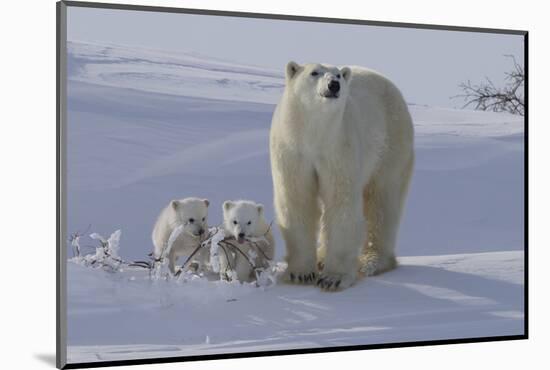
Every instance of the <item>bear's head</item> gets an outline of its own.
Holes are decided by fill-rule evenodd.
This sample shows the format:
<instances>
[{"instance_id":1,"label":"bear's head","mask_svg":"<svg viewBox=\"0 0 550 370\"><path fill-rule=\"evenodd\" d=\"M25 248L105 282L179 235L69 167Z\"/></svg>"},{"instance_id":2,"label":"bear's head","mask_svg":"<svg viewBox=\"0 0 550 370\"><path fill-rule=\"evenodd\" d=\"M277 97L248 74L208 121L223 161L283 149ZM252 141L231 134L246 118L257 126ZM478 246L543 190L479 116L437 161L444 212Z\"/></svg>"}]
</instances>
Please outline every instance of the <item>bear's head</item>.
<instances>
[{"instance_id":1,"label":"bear's head","mask_svg":"<svg viewBox=\"0 0 550 370\"><path fill-rule=\"evenodd\" d=\"M347 67L340 68L316 63L300 65L292 61L286 65L286 92L300 101L304 107L309 107L322 110L333 109L344 106L349 90L349 83L351 76L351 69Z\"/></svg>"},{"instance_id":2,"label":"bear's head","mask_svg":"<svg viewBox=\"0 0 550 370\"><path fill-rule=\"evenodd\" d=\"M225 201L223 204L224 226L227 231L240 243L242 243L248 238L254 236L259 222L263 219L263 205L250 201Z\"/></svg>"},{"instance_id":3,"label":"bear's head","mask_svg":"<svg viewBox=\"0 0 550 370\"><path fill-rule=\"evenodd\" d=\"M175 213L178 224L183 225L183 231L189 235L196 238L202 237L208 229L208 225L207 221L209 201L207 199L193 198L187 198L179 200L172 200L170 206Z\"/></svg>"}]
</instances>

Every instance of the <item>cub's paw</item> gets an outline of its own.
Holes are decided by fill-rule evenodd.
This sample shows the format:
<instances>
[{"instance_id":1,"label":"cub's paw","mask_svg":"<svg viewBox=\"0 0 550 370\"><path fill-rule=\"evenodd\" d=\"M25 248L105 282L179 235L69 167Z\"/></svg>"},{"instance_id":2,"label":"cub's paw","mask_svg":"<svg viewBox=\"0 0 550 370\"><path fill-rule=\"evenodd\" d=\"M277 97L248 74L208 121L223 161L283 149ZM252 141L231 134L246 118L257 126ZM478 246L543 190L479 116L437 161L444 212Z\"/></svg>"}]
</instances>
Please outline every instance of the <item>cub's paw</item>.
<instances>
[{"instance_id":1,"label":"cub's paw","mask_svg":"<svg viewBox=\"0 0 550 370\"><path fill-rule=\"evenodd\" d=\"M299 271L288 269L281 275L280 280L285 283L304 284L308 285L309 284L314 284L316 280L317 276L317 271Z\"/></svg>"},{"instance_id":2,"label":"cub's paw","mask_svg":"<svg viewBox=\"0 0 550 370\"><path fill-rule=\"evenodd\" d=\"M320 273L318 278L316 282L316 285L325 291L337 291L345 289L351 286L355 282L356 278L355 274L341 273L333 273L326 271Z\"/></svg>"}]
</instances>

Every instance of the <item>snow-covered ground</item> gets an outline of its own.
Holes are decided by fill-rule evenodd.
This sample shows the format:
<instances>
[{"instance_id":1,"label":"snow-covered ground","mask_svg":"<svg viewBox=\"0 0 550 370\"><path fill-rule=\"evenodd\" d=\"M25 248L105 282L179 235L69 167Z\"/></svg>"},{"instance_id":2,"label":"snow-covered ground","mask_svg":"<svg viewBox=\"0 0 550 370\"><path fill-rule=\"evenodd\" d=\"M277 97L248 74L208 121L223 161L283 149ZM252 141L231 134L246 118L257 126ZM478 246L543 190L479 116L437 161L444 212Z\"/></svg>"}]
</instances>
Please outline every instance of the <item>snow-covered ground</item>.
<instances>
[{"instance_id":1,"label":"snow-covered ground","mask_svg":"<svg viewBox=\"0 0 550 370\"><path fill-rule=\"evenodd\" d=\"M266 288L202 280L179 282L150 281L142 269L128 269L115 275L68 262L68 362L79 362L250 351L523 334L524 158L522 117L501 114L410 105L415 124L417 162L398 243L399 269L361 282L341 293L324 293L312 287L280 285ZM116 46L70 42L68 60L68 232L88 230L106 235L121 228L120 255L127 260L144 259L151 248L150 234L156 216L170 199L191 196L207 197L211 202L209 219L211 226L221 223L221 203L227 199L251 199L265 204L267 217L273 219L272 194L268 150L268 135L272 111L284 85L283 73L189 53L185 54ZM285 250L278 231L276 257L281 260ZM81 245L97 245L93 239L82 237Z\"/></svg>"}]
</instances>

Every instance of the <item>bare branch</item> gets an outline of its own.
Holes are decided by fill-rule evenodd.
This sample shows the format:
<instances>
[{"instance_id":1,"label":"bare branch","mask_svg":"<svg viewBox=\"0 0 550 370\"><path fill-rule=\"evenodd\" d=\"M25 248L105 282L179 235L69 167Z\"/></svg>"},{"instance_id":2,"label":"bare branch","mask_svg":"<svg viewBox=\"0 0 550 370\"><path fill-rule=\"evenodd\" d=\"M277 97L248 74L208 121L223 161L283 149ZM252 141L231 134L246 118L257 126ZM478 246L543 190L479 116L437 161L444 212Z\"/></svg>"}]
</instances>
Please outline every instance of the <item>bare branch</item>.
<instances>
[{"instance_id":1,"label":"bare branch","mask_svg":"<svg viewBox=\"0 0 550 370\"><path fill-rule=\"evenodd\" d=\"M470 80L464 83L459 84L459 87L463 93L452 97L453 98L462 98L465 102L463 108L473 106L474 109L479 110L499 112L507 112L523 116L525 114L524 91L524 80L525 78L524 67L518 64L514 56L509 55L504 56L511 58L513 63L513 70L505 73L505 84L503 88L496 87L492 80L485 76L485 81L479 84L472 84Z\"/></svg>"}]
</instances>

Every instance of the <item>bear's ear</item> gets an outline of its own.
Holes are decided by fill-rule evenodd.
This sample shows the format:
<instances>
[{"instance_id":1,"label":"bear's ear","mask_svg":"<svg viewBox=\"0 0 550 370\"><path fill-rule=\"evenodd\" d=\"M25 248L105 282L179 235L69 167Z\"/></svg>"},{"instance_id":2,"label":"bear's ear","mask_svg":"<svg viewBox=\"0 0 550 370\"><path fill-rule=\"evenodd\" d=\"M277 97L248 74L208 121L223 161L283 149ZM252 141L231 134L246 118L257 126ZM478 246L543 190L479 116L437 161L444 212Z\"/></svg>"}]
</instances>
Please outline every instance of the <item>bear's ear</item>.
<instances>
[{"instance_id":1,"label":"bear's ear","mask_svg":"<svg viewBox=\"0 0 550 370\"><path fill-rule=\"evenodd\" d=\"M258 203L257 208L259 214L260 216L263 212L264 208L263 204L259 204Z\"/></svg>"},{"instance_id":2,"label":"bear's ear","mask_svg":"<svg viewBox=\"0 0 550 370\"><path fill-rule=\"evenodd\" d=\"M206 207L208 207L210 203L208 199L203 199L204 204L205 202Z\"/></svg>"},{"instance_id":3,"label":"bear's ear","mask_svg":"<svg viewBox=\"0 0 550 370\"><path fill-rule=\"evenodd\" d=\"M223 209L226 211L230 210L234 205L235 204L231 201L225 201L223 204Z\"/></svg>"},{"instance_id":4,"label":"bear's ear","mask_svg":"<svg viewBox=\"0 0 550 370\"><path fill-rule=\"evenodd\" d=\"M171 207L175 210L177 210L177 209L179 205L179 201L177 200L172 200L170 203Z\"/></svg>"},{"instance_id":5,"label":"bear's ear","mask_svg":"<svg viewBox=\"0 0 550 370\"><path fill-rule=\"evenodd\" d=\"M287 80L291 80L297 73L301 68L301 66L295 62L293 61L289 61L286 67L286 74Z\"/></svg>"},{"instance_id":6,"label":"bear's ear","mask_svg":"<svg viewBox=\"0 0 550 370\"><path fill-rule=\"evenodd\" d=\"M349 81L351 76L351 69L349 67L345 67L341 69L341 71L343 78L347 81Z\"/></svg>"}]
</instances>

